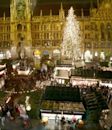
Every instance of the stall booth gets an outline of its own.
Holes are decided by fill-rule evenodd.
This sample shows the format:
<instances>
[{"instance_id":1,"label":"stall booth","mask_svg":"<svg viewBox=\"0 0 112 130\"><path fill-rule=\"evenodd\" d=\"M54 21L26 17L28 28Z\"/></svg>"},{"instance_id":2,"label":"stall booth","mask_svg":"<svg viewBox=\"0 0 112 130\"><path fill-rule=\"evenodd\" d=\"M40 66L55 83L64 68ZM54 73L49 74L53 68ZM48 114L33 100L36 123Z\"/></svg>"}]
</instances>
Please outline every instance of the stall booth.
<instances>
[{"instance_id":1,"label":"stall booth","mask_svg":"<svg viewBox=\"0 0 112 130\"><path fill-rule=\"evenodd\" d=\"M55 81L59 84L67 84L65 83L69 82L70 76L71 76L71 72L73 69L72 65L68 64L69 65L63 65L65 64L57 66L54 68L54 74L53 75L54 81Z\"/></svg>"},{"instance_id":2,"label":"stall booth","mask_svg":"<svg viewBox=\"0 0 112 130\"><path fill-rule=\"evenodd\" d=\"M100 87L101 86L109 87L111 90L112 86L112 81L105 81L101 80L99 83Z\"/></svg>"},{"instance_id":3,"label":"stall booth","mask_svg":"<svg viewBox=\"0 0 112 130\"><path fill-rule=\"evenodd\" d=\"M97 83L101 80L97 79L88 78L78 77L72 76L70 80L71 83L74 87L75 85L82 86L93 86L97 84L99 84Z\"/></svg>"},{"instance_id":4,"label":"stall booth","mask_svg":"<svg viewBox=\"0 0 112 130\"><path fill-rule=\"evenodd\" d=\"M48 128L53 129L55 129L54 128L56 124L60 125L61 120L64 116L65 120L65 122L70 121L76 120L74 121L76 121L83 118L83 116L85 113L85 109L83 105L81 100L79 88L66 87L54 86L47 86L47 87L44 94L43 94L41 106L40 113L42 121L46 119L47 120L47 124Z\"/></svg>"}]
</instances>

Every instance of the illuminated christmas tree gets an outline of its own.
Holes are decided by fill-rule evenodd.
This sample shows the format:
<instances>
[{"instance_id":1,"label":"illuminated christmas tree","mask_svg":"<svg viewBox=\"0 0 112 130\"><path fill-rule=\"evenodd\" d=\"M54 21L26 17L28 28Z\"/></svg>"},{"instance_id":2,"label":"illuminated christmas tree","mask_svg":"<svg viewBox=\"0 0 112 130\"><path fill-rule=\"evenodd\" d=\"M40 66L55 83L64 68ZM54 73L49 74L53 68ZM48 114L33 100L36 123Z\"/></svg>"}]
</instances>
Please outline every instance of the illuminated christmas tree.
<instances>
[{"instance_id":1,"label":"illuminated christmas tree","mask_svg":"<svg viewBox=\"0 0 112 130\"><path fill-rule=\"evenodd\" d=\"M71 7L68 12L68 16L67 16L65 25L64 29L63 40L61 48L62 46L62 57L66 59L71 59L72 61L76 61L80 59L81 58L80 43L81 43L80 32L79 22L77 20L75 14L74 16L74 12L73 7Z\"/></svg>"}]
</instances>

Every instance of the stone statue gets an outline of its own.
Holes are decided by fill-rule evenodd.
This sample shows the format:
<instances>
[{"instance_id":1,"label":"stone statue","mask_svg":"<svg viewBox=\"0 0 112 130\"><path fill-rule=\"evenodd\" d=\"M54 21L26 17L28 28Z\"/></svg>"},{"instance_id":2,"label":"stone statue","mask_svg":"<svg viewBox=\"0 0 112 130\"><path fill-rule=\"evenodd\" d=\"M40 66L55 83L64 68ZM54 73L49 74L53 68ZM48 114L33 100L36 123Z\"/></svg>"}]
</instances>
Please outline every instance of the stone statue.
<instances>
[{"instance_id":1,"label":"stone statue","mask_svg":"<svg viewBox=\"0 0 112 130\"><path fill-rule=\"evenodd\" d=\"M26 7L25 2L24 0L18 0L17 3L17 7L16 5L17 11L17 16L19 19L24 18L25 10L25 5Z\"/></svg>"}]
</instances>

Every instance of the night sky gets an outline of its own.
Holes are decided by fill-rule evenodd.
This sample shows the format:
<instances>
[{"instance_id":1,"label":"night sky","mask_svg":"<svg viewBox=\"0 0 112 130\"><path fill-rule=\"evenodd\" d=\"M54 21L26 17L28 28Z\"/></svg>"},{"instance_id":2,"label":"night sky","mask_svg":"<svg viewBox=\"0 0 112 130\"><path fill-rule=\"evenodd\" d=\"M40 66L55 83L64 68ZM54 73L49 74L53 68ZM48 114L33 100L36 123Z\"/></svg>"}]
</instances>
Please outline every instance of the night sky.
<instances>
[{"instance_id":1,"label":"night sky","mask_svg":"<svg viewBox=\"0 0 112 130\"><path fill-rule=\"evenodd\" d=\"M58 12L58 11L60 7L60 4L62 1L65 12L67 12L67 10L71 7L69 6L73 6L75 8L76 12L79 12L78 15L80 15L80 12L78 10L80 10L82 7L84 10L86 15L88 15L87 11L88 11L91 6L96 7L97 7L96 2L97 4L97 0L32 0L33 9L34 11L34 15L39 15L41 8L43 11L43 15L49 15L49 12L51 8L54 15L56 14L57 16ZM6 16L10 16L10 8L9 10L10 4L10 0L0 0L0 17L3 16L3 12L7 13L6 14ZM101 2L104 0L98 0Z\"/></svg>"}]
</instances>

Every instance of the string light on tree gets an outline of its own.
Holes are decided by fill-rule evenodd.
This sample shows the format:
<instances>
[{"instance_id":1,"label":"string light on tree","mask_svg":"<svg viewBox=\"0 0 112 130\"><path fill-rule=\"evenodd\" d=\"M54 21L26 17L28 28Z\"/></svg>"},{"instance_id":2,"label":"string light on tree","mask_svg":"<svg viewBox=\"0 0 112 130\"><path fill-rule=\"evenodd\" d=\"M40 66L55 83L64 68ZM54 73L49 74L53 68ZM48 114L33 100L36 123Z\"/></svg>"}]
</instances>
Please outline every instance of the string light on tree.
<instances>
[{"instance_id":1,"label":"string light on tree","mask_svg":"<svg viewBox=\"0 0 112 130\"><path fill-rule=\"evenodd\" d=\"M65 25L64 29L63 40L61 48L62 46L62 57L69 59L73 60L71 61L76 61L80 59L81 57L80 45L81 41L80 32L79 22L77 20L75 14L74 16L74 12L73 7L71 7L68 12L68 16L67 16Z\"/></svg>"}]
</instances>

